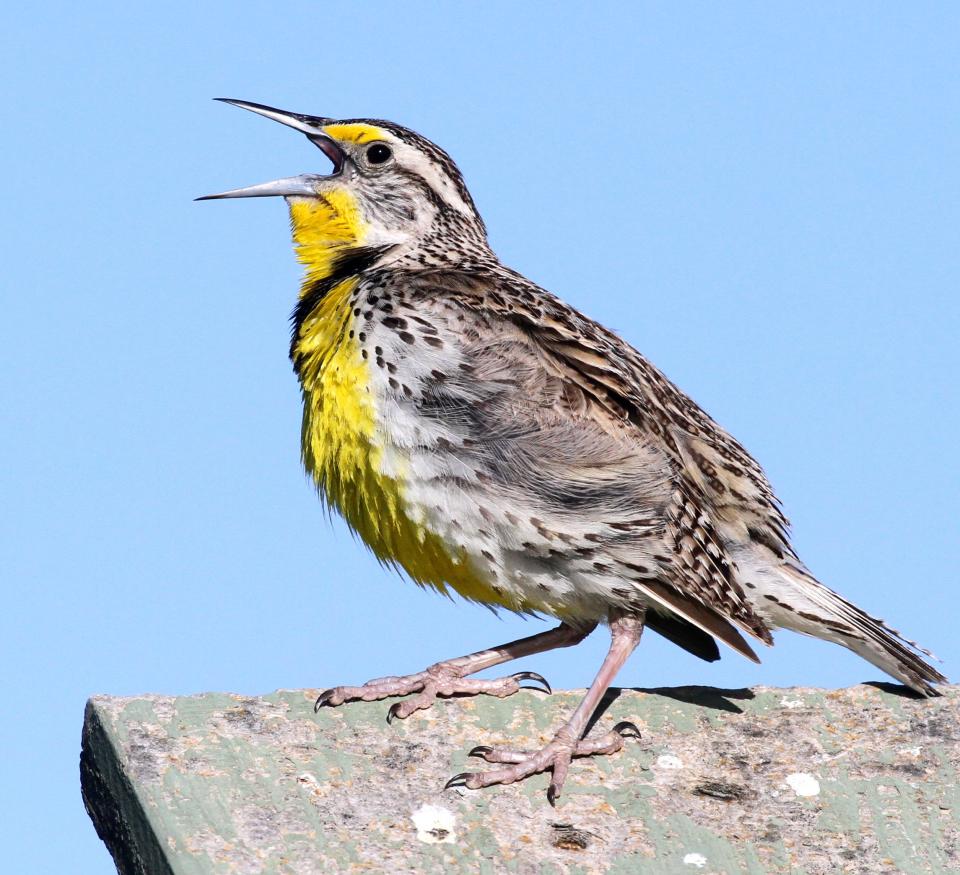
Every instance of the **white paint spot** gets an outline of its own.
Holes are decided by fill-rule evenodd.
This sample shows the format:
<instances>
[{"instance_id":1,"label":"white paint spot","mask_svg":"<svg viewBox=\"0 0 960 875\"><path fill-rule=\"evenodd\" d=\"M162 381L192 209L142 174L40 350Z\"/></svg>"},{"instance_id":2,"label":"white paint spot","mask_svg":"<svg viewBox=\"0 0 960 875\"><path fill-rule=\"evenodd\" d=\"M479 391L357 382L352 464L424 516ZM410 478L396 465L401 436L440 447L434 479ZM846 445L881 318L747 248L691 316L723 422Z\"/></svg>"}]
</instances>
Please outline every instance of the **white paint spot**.
<instances>
[{"instance_id":1,"label":"white paint spot","mask_svg":"<svg viewBox=\"0 0 960 875\"><path fill-rule=\"evenodd\" d=\"M817 779L813 776L807 773L794 773L786 776L786 784L790 786L798 796L817 796L820 792L820 785Z\"/></svg>"},{"instance_id":2,"label":"white paint spot","mask_svg":"<svg viewBox=\"0 0 960 875\"><path fill-rule=\"evenodd\" d=\"M781 706L789 708L795 708L803 706L805 704L803 700L797 699L790 699L785 696L781 698L780 703Z\"/></svg>"},{"instance_id":3,"label":"white paint spot","mask_svg":"<svg viewBox=\"0 0 960 875\"><path fill-rule=\"evenodd\" d=\"M683 768L684 764L678 756L668 755L662 755L657 758L655 765L657 768L668 769L678 769Z\"/></svg>"},{"instance_id":4,"label":"white paint spot","mask_svg":"<svg viewBox=\"0 0 960 875\"><path fill-rule=\"evenodd\" d=\"M439 806L424 803L418 810L413 813L411 818L417 830L417 838L421 841L429 844L452 843L456 842L455 825L455 815L446 809Z\"/></svg>"},{"instance_id":5,"label":"white paint spot","mask_svg":"<svg viewBox=\"0 0 960 875\"><path fill-rule=\"evenodd\" d=\"M708 862L706 857L702 854L698 853L689 853L684 856L683 861L685 865L693 866L697 868L704 868Z\"/></svg>"},{"instance_id":6,"label":"white paint spot","mask_svg":"<svg viewBox=\"0 0 960 875\"><path fill-rule=\"evenodd\" d=\"M320 788L319 782L317 780L314 776L308 773L302 773L297 776L297 781L306 787L315 794L319 792Z\"/></svg>"}]
</instances>

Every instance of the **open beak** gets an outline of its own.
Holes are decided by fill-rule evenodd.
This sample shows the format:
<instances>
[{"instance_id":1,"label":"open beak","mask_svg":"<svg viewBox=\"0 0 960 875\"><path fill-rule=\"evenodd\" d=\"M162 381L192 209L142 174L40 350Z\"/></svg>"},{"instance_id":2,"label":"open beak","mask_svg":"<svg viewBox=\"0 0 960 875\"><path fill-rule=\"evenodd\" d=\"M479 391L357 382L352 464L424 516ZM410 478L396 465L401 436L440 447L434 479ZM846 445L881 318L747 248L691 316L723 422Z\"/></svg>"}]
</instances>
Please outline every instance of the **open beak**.
<instances>
[{"instance_id":1,"label":"open beak","mask_svg":"<svg viewBox=\"0 0 960 875\"><path fill-rule=\"evenodd\" d=\"M323 127L331 123L331 119L311 116L285 111L259 104L233 99L215 98L220 101L248 110L300 131L331 160L333 167L331 174L304 174L197 198L202 200L251 197L292 196L317 196L317 182L334 177L342 171L346 156L337 143L323 132Z\"/></svg>"}]
</instances>

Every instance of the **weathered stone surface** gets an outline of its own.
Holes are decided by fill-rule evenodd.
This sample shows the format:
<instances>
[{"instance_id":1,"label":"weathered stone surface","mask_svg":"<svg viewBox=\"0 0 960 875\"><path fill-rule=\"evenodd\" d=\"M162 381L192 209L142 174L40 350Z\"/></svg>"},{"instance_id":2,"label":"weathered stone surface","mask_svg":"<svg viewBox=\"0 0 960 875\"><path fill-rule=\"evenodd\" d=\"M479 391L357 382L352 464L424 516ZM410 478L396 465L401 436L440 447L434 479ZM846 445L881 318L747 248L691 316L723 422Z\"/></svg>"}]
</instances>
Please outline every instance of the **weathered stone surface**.
<instances>
[{"instance_id":1,"label":"weathered stone surface","mask_svg":"<svg viewBox=\"0 0 960 875\"><path fill-rule=\"evenodd\" d=\"M942 873L960 868L960 690L951 687L941 699L922 701L891 687L866 685L838 691L803 689L722 690L698 687L614 692L595 730L601 731L620 719L636 722L644 736L616 757L576 760L556 810L545 802L546 775L513 786L476 791L442 788L449 775L482 765L465 755L477 743L541 744L578 699L579 693L452 700L388 727L385 703L358 703L313 714L314 691L282 691L260 698L215 693L193 697L93 698L87 706L81 767L83 792L91 816L124 875L139 873L519 872L702 873Z\"/></svg>"}]
</instances>

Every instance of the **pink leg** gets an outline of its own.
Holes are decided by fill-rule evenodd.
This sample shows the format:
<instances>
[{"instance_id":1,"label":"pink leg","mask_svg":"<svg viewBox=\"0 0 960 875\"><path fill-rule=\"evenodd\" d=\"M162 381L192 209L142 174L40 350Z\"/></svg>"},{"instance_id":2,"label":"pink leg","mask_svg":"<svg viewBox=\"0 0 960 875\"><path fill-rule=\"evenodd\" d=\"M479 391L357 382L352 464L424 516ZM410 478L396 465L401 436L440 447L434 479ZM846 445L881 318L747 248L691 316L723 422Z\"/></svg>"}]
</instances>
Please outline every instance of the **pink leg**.
<instances>
[{"instance_id":1,"label":"pink leg","mask_svg":"<svg viewBox=\"0 0 960 875\"><path fill-rule=\"evenodd\" d=\"M548 799L552 805L560 793L573 757L614 753L623 748L623 738L628 735L640 736L636 727L628 723L617 724L612 731L590 742L582 739L590 718L618 672L639 642L643 630L644 614L632 614L610 617L611 646L593 683L582 701L569 720L540 751L533 753L480 746L470 752L492 763L512 763L509 768L476 773L462 773L449 780L447 787L461 785L474 789L500 784L509 784L548 769L552 770L552 780L547 793Z\"/></svg>"},{"instance_id":2,"label":"pink leg","mask_svg":"<svg viewBox=\"0 0 960 875\"><path fill-rule=\"evenodd\" d=\"M351 700L373 701L393 696L400 696L418 693L414 698L394 704L388 711L388 722L396 717L405 718L416 711L430 707L437 697L484 694L503 698L520 690L519 680L531 680L542 683L547 693L551 692L550 686L543 677L533 672L521 672L499 679L471 679L467 676L487 668L525 656L579 643L595 628L596 622L579 628L562 623L554 629L483 651L437 663L418 673L406 676L391 676L372 680L359 687L342 686L326 690L316 700L315 711L324 706L335 706Z\"/></svg>"}]
</instances>

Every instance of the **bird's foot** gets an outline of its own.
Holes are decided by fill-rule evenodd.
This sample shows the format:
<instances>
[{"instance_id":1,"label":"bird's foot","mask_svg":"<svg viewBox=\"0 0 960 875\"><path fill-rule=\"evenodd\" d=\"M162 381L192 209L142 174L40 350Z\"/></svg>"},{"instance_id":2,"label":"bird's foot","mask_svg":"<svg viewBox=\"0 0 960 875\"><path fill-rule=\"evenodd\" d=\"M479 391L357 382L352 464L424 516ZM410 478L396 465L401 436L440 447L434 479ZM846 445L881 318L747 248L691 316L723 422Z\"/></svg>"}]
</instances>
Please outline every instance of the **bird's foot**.
<instances>
[{"instance_id":1,"label":"bird's foot","mask_svg":"<svg viewBox=\"0 0 960 875\"><path fill-rule=\"evenodd\" d=\"M470 751L470 756L477 756L491 763L511 764L508 768L472 773L466 772L456 775L448 781L446 787L463 786L474 790L498 784L510 784L541 772L552 770L552 779L547 791L548 800L552 806L560 795L572 758L616 753L623 748L625 738L631 737L640 738L640 732L634 724L624 721L615 725L611 731L595 739L574 740L566 727L557 732L554 739L537 752L531 752L485 746L479 746Z\"/></svg>"},{"instance_id":2,"label":"bird's foot","mask_svg":"<svg viewBox=\"0 0 960 875\"><path fill-rule=\"evenodd\" d=\"M325 706L336 706L348 701L373 701L395 696L404 696L417 693L413 698L393 704L387 712L387 721L406 718L418 710L429 708L438 697L469 696L482 694L505 698L522 689L537 689L551 694L550 684L536 672L522 671L499 679L478 679L466 677L456 665L440 662L421 672L405 676L393 676L376 679L357 687L341 686L326 690L319 695L315 703L315 712ZM542 686L520 687L523 680L532 681Z\"/></svg>"}]
</instances>

